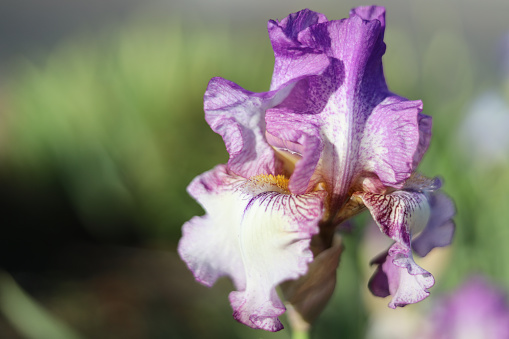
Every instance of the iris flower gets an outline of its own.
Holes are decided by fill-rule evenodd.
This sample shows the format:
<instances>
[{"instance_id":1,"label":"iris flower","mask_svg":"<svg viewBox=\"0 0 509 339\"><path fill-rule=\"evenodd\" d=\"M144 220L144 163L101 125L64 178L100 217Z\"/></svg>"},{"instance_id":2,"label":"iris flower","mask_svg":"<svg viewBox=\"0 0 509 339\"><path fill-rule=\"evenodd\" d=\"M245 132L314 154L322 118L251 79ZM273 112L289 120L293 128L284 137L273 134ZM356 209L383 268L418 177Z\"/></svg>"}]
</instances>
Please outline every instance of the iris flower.
<instances>
[{"instance_id":1,"label":"iris flower","mask_svg":"<svg viewBox=\"0 0 509 339\"><path fill-rule=\"evenodd\" d=\"M430 203L440 185L439 180L421 177L415 170L427 148L431 137L431 118L421 113L423 102L407 100L388 91L383 72L382 59L384 52L385 9L380 6L353 8L348 19L329 21L324 15L305 9L279 21L269 21L268 29L275 56L275 64L270 90L262 93L251 92L224 78L212 78L204 96L205 117L212 129L223 137L229 156L228 162L194 178L187 191L205 208L206 215L194 217L184 225L178 252L198 281L210 287L220 276L230 276L236 288L229 296L236 320L253 328L275 331L284 328L278 318L286 309L276 291L277 285L306 275L309 265L332 246L334 233L341 223L367 208L371 213L383 233L396 241L387 253L376 261L380 265L370 287L381 296L386 292L392 295L391 308L423 300L434 283L433 276L413 261L411 234L423 230L420 245L425 251L449 243L452 232L449 223L428 223L433 208Z\"/></svg>"},{"instance_id":2,"label":"iris flower","mask_svg":"<svg viewBox=\"0 0 509 339\"><path fill-rule=\"evenodd\" d=\"M509 306L507 302L507 292L489 282L485 277L475 276L468 279L457 289L434 304L426 322L415 337L421 339L443 339L480 338L505 339L509 338Z\"/></svg>"}]
</instances>

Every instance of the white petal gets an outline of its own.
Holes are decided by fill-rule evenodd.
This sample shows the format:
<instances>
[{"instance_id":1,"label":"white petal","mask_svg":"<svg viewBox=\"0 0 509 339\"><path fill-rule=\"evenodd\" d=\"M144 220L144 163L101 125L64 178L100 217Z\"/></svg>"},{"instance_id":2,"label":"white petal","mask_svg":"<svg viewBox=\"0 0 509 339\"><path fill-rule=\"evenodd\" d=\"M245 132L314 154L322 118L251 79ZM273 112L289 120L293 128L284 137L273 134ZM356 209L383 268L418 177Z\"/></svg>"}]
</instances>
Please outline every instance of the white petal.
<instances>
[{"instance_id":1,"label":"white petal","mask_svg":"<svg viewBox=\"0 0 509 339\"><path fill-rule=\"evenodd\" d=\"M289 194L285 186L287 179L270 176L262 176L246 179L229 175L223 167L219 167L194 180L189 190L208 212L205 217L191 219L184 227L184 235L179 246L179 252L198 280L208 285L213 283L220 275L228 275L232 277L238 290L230 293L230 300L237 320L251 327L274 331L282 329L282 325L277 318L285 309L274 288L285 280L296 279L307 272L307 266L313 259L309 246L311 237L319 232L318 223L322 216L325 191L320 191L298 196Z\"/></svg>"}]
</instances>

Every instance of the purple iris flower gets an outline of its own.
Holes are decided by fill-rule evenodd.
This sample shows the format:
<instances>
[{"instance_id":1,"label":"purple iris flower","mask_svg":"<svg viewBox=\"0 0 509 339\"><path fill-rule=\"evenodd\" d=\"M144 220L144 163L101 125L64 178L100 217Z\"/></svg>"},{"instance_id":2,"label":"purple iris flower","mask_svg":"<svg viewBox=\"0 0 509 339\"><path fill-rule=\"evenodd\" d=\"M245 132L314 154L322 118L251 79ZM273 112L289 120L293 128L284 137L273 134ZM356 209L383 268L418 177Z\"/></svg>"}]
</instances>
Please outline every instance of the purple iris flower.
<instances>
[{"instance_id":1,"label":"purple iris flower","mask_svg":"<svg viewBox=\"0 0 509 339\"><path fill-rule=\"evenodd\" d=\"M434 339L486 338L497 339L505 339L509 338L509 311L506 292L488 282L485 278L478 276L469 279L458 289L446 297L441 299L434 307L428 321L419 338Z\"/></svg>"},{"instance_id":2,"label":"purple iris flower","mask_svg":"<svg viewBox=\"0 0 509 339\"><path fill-rule=\"evenodd\" d=\"M371 289L382 295L386 292L392 295L391 307L402 306L424 299L434 282L432 275L413 262L411 234L422 231L420 248L424 252L450 242L453 231L443 232L442 217L439 223L427 222L443 207L432 204L441 181L422 177L415 170L427 148L431 137L431 118L421 113L423 102L407 100L388 91L383 73L382 58L384 51L385 10L379 6L353 8L348 19L330 21L322 14L305 9L279 21L269 21L268 29L275 56L275 65L270 91L261 93L250 92L225 79L212 78L204 96L205 119L214 131L222 136L230 157L227 165L220 165L194 179L187 190L205 209L206 215L193 218L185 224L178 251L198 281L210 287L221 276L230 276L236 288L229 297L237 320L251 327L274 331L283 329L278 317L286 310L276 291L277 285L306 275L309 265L332 246L334 233L338 225L367 207L383 233L396 241L382 259Z\"/></svg>"}]
</instances>

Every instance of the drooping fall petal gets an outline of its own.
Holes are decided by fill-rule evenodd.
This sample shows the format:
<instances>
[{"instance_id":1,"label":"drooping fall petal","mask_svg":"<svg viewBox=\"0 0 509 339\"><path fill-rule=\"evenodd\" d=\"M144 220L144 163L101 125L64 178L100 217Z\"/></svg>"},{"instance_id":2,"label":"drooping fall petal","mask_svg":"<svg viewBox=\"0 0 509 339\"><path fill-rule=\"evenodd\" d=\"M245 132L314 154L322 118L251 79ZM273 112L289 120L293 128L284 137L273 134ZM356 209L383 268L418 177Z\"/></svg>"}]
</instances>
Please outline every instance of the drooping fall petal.
<instances>
[{"instance_id":1,"label":"drooping fall petal","mask_svg":"<svg viewBox=\"0 0 509 339\"><path fill-rule=\"evenodd\" d=\"M382 297L393 296L388 307L395 308L418 302L426 298L429 294L428 289L434 285L434 278L430 273L419 266L414 261L411 252L405 247L398 243L394 243L387 253L381 255L372 262L378 265L377 269L370 280L368 285L372 293L376 296Z\"/></svg>"},{"instance_id":2,"label":"drooping fall petal","mask_svg":"<svg viewBox=\"0 0 509 339\"><path fill-rule=\"evenodd\" d=\"M411 247L411 231L421 231L426 225L430 215L428 202L425 193L409 191L398 191L385 195L367 193L356 194L364 203L371 213L380 230L395 241L387 253L382 255L375 259L374 263L379 265L369 284L371 291L378 296L393 296L388 306L392 308L417 302L425 298L429 295L428 289L434 285L434 279L432 275L414 262Z\"/></svg>"},{"instance_id":3,"label":"drooping fall petal","mask_svg":"<svg viewBox=\"0 0 509 339\"><path fill-rule=\"evenodd\" d=\"M232 278L238 291L231 292L230 297L235 319L251 327L274 331L282 329L282 325L277 317L283 313L285 309L274 288L283 281L296 279L307 272L308 264L314 259L309 247L311 237L318 232L318 222L322 216L325 191L319 191L299 196L291 195L287 189L287 180L281 177L268 176L259 176L248 179L229 174L225 166L219 166L197 178L189 186L189 193L202 204L207 213L204 217L195 217L185 224L183 230L184 235L179 244L179 253L193 273L197 280L209 286L213 284L218 277L226 275Z\"/></svg>"}]
</instances>

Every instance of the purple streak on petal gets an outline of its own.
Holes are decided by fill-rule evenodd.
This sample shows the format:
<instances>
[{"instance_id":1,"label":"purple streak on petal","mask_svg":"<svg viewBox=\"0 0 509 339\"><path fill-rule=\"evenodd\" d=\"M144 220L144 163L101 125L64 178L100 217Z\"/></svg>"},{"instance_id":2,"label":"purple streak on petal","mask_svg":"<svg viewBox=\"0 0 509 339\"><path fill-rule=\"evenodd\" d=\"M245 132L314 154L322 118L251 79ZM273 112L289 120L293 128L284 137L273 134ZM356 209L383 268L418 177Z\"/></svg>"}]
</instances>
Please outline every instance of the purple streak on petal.
<instances>
[{"instance_id":1,"label":"purple streak on petal","mask_svg":"<svg viewBox=\"0 0 509 339\"><path fill-rule=\"evenodd\" d=\"M386 195L367 193L363 192L354 194L362 199L364 204L369 210L378 226L383 233L410 250L411 244L411 232L415 230L419 231L423 229L427 223L429 218L429 205L425 194L420 192L400 191L396 191Z\"/></svg>"},{"instance_id":2,"label":"purple streak on petal","mask_svg":"<svg viewBox=\"0 0 509 339\"><path fill-rule=\"evenodd\" d=\"M455 225L452 219L456 212L454 204L448 196L440 192L430 194L428 200L430 207L430 218L425 228L412 243L412 248L419 256L424 257L435 247L443 247L449 245L452 241L455 229Z\"/></svg>"},{"instance_id":3,"label":"purple streak on petal","mask_svg":"<svg viewBox=\"0 0 509 339\"><path fill-rule=\"evenodd\" d=\"M221 78L213 78L210 82L204 97L205 118L213 130L222 136L230 157L227 165L231 171L246 178L261 174L280 174L281 164L275 156L273 150L265 140L265 128L264 113L267 108L280 102L289 92L293 85L289 85L279 91L260 93L254 93L246 90L234 83Z\"/></svg>"},{"instance_id":4,"label":"purple streak on petal","mask_svg":"<svg viewBox=\"0 0 509 339\"><path fill-rule=\"evenodd\" d=\"M279 105L266 111L267 130L277 143L272 146L279 147L283 144L289 151L298 153L303 157L297 164L291 178L289 186L291 192L295 194L303 194L317 183L310 181L322 154L323 144L320 132L320 119L318 115L322 112L330 97L343 82L344 70L341 62L335 59L331 59L330 64L321 75L309 76L296 83L291 92Z\"/></svg>"},{"instance_id":5,"label":"purple streak on petal","mask_svg":"<svg viewBox=\"0 0 509 339\"><path fill-rule=\"evenodd\" d=\"M419 134L419 140L417 148L414 155L413 160L412 169L415 171L423 156L427 150L429 146L431 138L432 121L431 117L421 113L420 112L418 116Z\"/></svg>"}]
</instances>

